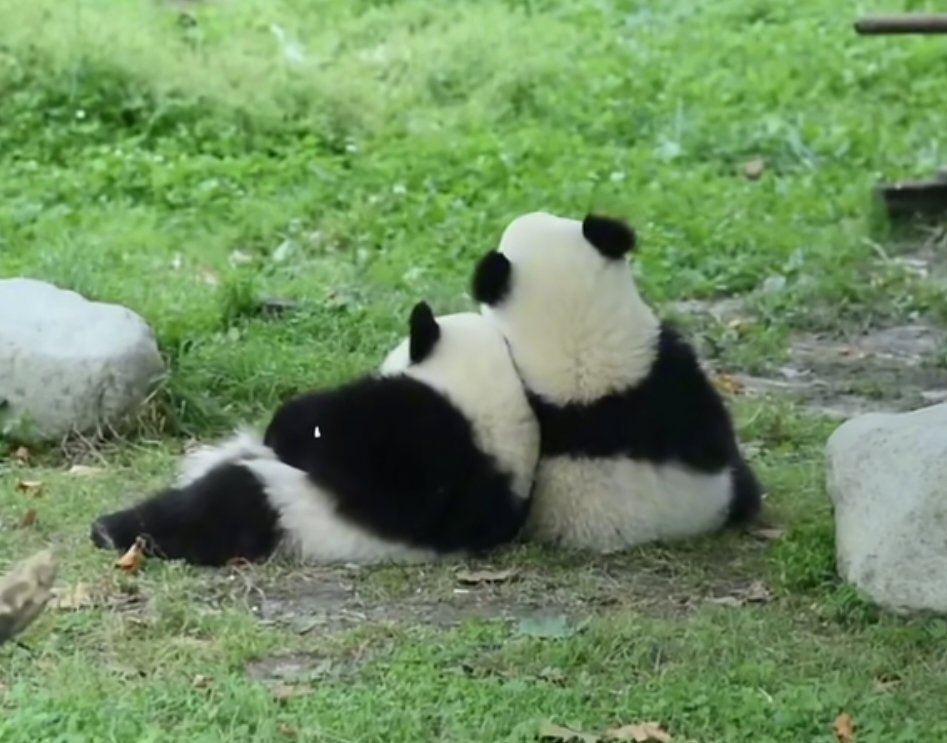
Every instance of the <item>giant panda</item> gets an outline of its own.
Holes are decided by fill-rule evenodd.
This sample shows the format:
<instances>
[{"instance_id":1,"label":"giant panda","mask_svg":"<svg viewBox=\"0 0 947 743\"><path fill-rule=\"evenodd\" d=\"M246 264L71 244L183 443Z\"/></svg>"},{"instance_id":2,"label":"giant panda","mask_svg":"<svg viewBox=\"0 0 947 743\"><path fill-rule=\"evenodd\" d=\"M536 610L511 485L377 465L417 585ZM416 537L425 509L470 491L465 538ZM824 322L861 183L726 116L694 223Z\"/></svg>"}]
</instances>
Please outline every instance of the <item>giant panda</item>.
<instances>
[{"instance_id":1,"label":"giant panda","mask_svg":"<svg viewBox=\"0 0 947 743\"><path fill-rule=\"evenodd\" d=\"M305 393L285 401L274 414L262 438L245 428L218 445L203 447L183 458L176 483L127 509L101 516L91 527L91 539L98 548L127 550L141 534L149 554L214 567L238 558L256 562L279 556L310 563L424 562L447 556L476 554L515 540L527 516L539 445L539 429L500 332L477 312L464 312L436 318L423 301L412 308L408 336L389 352L378 371L335 388Z\"/></svg>"},{"instance_id":2,"label":"giant panda","mask_svg":"<svg viewBox=\"0 0 947 743\"><path fill-rule=\"evenodd\" d=\"M504 231L498 246L479 259L472 276L472 294L484 314L505 336L541 427L541 455L535 478L533 502L523 536L527 539L607 553L651 542L681 539L752 521L761 508L761 486L741 454L730 415L720 395L702 371L693 347L671 326L660 321L639 295L627 255L635 249L636 232L622 220L592 214L579 221L538 211L515 218Z\"/></svg>"}]
</instances>

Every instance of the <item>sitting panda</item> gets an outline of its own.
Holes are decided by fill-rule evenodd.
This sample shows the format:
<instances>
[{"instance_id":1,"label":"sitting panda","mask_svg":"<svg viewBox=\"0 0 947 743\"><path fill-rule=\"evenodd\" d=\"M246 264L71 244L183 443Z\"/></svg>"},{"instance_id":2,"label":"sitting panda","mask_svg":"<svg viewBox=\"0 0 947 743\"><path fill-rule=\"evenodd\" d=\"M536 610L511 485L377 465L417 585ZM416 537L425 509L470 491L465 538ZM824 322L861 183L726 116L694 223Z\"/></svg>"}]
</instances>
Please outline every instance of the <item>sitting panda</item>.
<instances>
[{"instance_id":1,"label":"sitting panda","mask_svg":"<svg viewBox=\"0 0 947 743\"><path fill-rule=\"evenodd\" d=\"M288 400L276 411L262 439L244 429L220 445L202 448L184 458L176 484L129 508L100 517L92 525L91 538L97 547L124 551L143 535L148 554L216 567L238 557L257 562L278 554L313 563L422 562L453 554L478 553L511 541L518 535L529 510L532 480L539 453L539 430L501 333L478 313L466 312L436 318L422 301L411 312L409 336L388 354L378 372L329 390L310 392Z\"/></svg>"},{"instance_id":2,"label":"sitting panda","mask_svg":"<svg viewBox=\"0 0 947 743\"><path fill-rule=\"evenodd\" d=\"M659 320L639 295L626 255L636 247L634 229L619 220L590 214L581 221L538 212L517 217L504 231L498 248L479 259L472 278L472 294L483 312L505 335L541 428L541 456L535 478L533 502L523 537L606 553L650 542L684 538L751 521L761 509L761 487L738 447L731 418L719 394L703 372L693 349L675 329Z\"/></svg>"}]
</instances>

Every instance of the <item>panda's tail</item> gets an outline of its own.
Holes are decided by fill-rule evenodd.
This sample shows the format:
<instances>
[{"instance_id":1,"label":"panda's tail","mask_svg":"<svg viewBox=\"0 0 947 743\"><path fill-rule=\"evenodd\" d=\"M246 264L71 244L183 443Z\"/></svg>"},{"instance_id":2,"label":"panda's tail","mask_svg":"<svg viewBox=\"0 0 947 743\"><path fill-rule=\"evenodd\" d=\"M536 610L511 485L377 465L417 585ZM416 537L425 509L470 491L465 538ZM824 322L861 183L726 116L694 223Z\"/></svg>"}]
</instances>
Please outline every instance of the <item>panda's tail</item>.
<instances>
[{"instance_id":1,"label":"panda's tail","mask_svg":"<svg viewBox=\"0 0 947 743\"><path fill-rule=\"evenodd\" d=\"M276 455L272 449L265 445L259 432L245 425L237 428L230 437L216 444L200 446L189 452L182 458L175 483L176 487L184 487L223 463L257 459L275 459Z\"/></svg>"}]
</instances>

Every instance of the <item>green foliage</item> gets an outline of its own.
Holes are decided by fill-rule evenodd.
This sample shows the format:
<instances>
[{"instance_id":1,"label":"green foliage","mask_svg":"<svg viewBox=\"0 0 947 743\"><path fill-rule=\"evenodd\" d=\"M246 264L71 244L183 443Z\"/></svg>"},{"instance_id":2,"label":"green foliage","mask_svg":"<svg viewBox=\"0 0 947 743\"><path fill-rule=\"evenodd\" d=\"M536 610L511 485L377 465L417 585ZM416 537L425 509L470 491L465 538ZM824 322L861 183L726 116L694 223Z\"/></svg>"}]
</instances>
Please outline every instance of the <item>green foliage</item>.
<instances>
[{"instance_id":1,"label":"green foliage","mask_svg":"<svg viewBox=\"0 0 947 743\"><path fill-rule=\"evenodd\" d=\"M602 560L548 549L507 554L526 574L506 596L519 614L570 618L518 624L467 617L455 630L420 627L406 609L420 594L436 609L456 594L449 567L333 574L330 584L352 582L382 610L356 630L333 634L311 617L309 632L259 622L246 606L268 595L259 573L237 579L151 561L142 576L110 581L110 559L88 545L88 523L96 514L166 483L185 435L207 440L237 423L260 423L283 396L375 368L406 329L407 312L422 297L440 313L472 307L466 292L473 263L517 213L540 209L578 217L590 207L624 215L638 227L642 248L636 261L646 295L670 315L669 301L743 295L755 321L747 332L722 324L695 329L717 362L754 371L779 363L794 330L841 330L923 314L947 319L943 274L918 277L895 259L919 245L882 222L869 194L877 179L924 176L944 165L943 44L938 40L856 37L850 23L860 9L854 2L487 0L449 3L426 0L236 0L196 3L4 0L0 14L0 275L35 276L138 311L154 326L171 374L144 417L142 435L108 451L101 477L76 478L52 455L30 469L7 461L0 472L0 555L4 564L53 538L67 548L62 582L107 583L109 600L77 611L52 611L29 630L34 656L5 648L0 660L0 741L201 740L528 741L544 718L591 729L659 718L679 741L829 740L831 720L844 706L859 722L859 741L944 740L944 622L887 618L836 577L833 527L824 488L823 442L834 424L814 419L785 402L746 400L735 406L739 429L769 490L768 509L787 533L773 543L714 538ZM321 678L300 697L281 701L245 672L245 664L275 652L320 653L352 673ZM776 598L760 605L705 606L701 597L764 578ZM294 300L299 308L275 317L258 310L261 296ZM502 614L490 590L468 597L490 620ZM20 479L43 479L44 497L31 500L15 487ZM746 178L744 164L762 158L762 176ZM16 528L30 508L38 514L34 529ZM875 681L895 674L901 683L879 690Z\"/></svg>"}]
</instances>

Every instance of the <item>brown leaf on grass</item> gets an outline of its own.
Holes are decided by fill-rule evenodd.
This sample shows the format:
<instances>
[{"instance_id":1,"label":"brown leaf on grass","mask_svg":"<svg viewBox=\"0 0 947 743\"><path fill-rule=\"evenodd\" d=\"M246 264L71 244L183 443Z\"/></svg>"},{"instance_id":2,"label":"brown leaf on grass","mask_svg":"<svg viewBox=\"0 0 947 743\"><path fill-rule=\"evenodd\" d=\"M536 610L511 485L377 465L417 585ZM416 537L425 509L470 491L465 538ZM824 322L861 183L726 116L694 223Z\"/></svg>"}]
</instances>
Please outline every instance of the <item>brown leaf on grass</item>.
<instances>
[{"instance_id":1,"label":"brown leaf on grass","mask_svg":"<svg viewBox=\"0 0 947 743\"><path fill-rule=\"evenodd\" d=\"M93 599L91 590L88 584L83 582L78 582L74 586L67 588L54 589L52 598L50 602L50 608L62 610L69 610L90 607L95 603Z\"/></svg>"},{"instance_id":2,"label":"brown leaf on grass","mask_svg":"<svg viewBox=\"0 0 947 743\"><path fill-rule=\"evenodd\" d=\"M766 166L765 161L760 158L756 158L746 162L742 166L742 171L745 177L751 180L756 180L764 173Z\"/></svg>"},{"instance_id":3,"label":"brown leaf on grass","mask_svg":"<svg viewBox=\"0 0 947 743\"><path fill-rule=\"evenodd\" d=\"M600 736L575 730L547 722L542 725L539 732L539 739L546 741L555 741L558 743L569 743L575 741L579 741L582 743L597 743L601 740Z\"/></svg>"},{"instance_id":4,"label":"brown leaf on grass","mask_svg":"<svg viewBox=\"0 0 947 743\"><path fill-rule=\"evenodd\" d=\"M719 390L729 395L740 395L745 389L745 385L739 379L727 374L719 374L714 377L714 384Z\"/></svg>"},{"instance_id":5,"label":"brown leaf on grass","mask_svg":"<svg viewBox=\"0 0 947 743\"><path fill-rule=\"evenodd\" d=\"M34 480L22 480L17 483L17 489L25 493L37 496L41 493L44 485L42 481Z\"/></svg>"},{"instance_id":6,"label":"brown leaf on grass","mask_svg":"<svg viewBox=\"0 0 947 743\"><path fill-rule=\"evenodd\" d=\"M777 527L758 527L748 530L748 534L753 537L762 541L772 541L780 539L785 534L785 530Z\"/></svg>"},{"instance_id":7,"label":"brown leaf on grass","mask_svg":"<svg viewBox=\"0 0 947 743\"><path fill-rule=\"evenodd\" d=\"M745 600L752 603L768 603L772 598L772 594L762 581L754 581L743 593Z\"/></svg>"},{"instance_id":8,"label":"brown leaf on grass","mask_svg":"<svg viewBox=\"0 0 947 743\"><path fill-rule=\"evenodd\" d=\"M898 673L883 673L874 679L873 684L874 691L882 692L886 691L900 684L904 680Z\"/></svg>"},{"instance_id":9,"label":"brown leaf on grass","mask_svg":"<svg viewBox=\"0 0 947 743\"><path fill-rule=\"evenodd\" d=\"M855 726L854 721L848 713L842 712L834 721L832 727L837 739L839 743L852 743L855 739Z\"/></svg>"},{"instance_id":10,"label":"brown leaf on grass","mask_svg":"<svg viewBox=\"0 0 947 743\"><path fill-rule=\"evenodd\" d=\"M286 738L295 739L299 737L299 729L288 723L283 723L278 726L278 732Z\"/></svg>"},{"instance_id":11,"label":"brown leaf on grass","mask_svg":"<svg viewBox=\"0 0 947 743\"><path fill-rule=\"evenodd\" d=\"M607 731L604 735L605 740L633 741L640 743L654 742L659 743L667 743L673 739L657 722L645 722L643 723L627 725Z\"/></svg>"},{"instance_id":12,"label":"brown leaf on grass","mask_svg":"<svg viewBox=\"0 0 947 743\"><path fill-rule=\"evenodd\" d=\"M467 584L494 583L501 583L509 581L518 575L519 571L515 568L499 570L461 570L456 573L456 577L459 582Z\"/></svg>"},{"instance_id":13,"label":"brown leaf on grass","mask_svg":"<svg viewBox=\"0 0 947 743\"><path fill-rule=\"evenodd\" d=\"M20 528L28 528L33 526L37 520L37 513L35 509L29 508L24 514L19 523Z\"/></svg>"},{"instance_id":14,"label":"brown leaf on grass","mask_svg":"<svg viewBox=\"0 0 947 743\"><path fill-rule=\"evenodd\" d=\"M204 269L200 273L200 278L202 282L208 285L213 286L217 286L220 284L220 280L218 276L212 271Z\"/></svg>"},{"instance_id":15,"label":"brown leaf on grass","mask_svg":"<svg viewBox=\"0 0 947 743\"><path fill-rule=\"evenodd\" d=\"M252 563L245 558L241 557L234 557L226 561L225 566L238 569L244 569L252 567Z\"/></svg>"},{"instance_id":16,"label":"brown leaf on grass","mask_svg":"<svg viewBox=\"0 0 947 743\"><path fill-rule=\"evenodd\" d=\"M103 470L101 468L87 465L75 464L68 470L67 474L78 476L90 476L98 474Z\"/></svg>"},{"instance_id":17,"label":"brown leaf on grass","mask_svg":"<svg viewBox=\"0 0 947 743\"><path fill-rule=\"evenodd\" d=\"M281 702L297 697L305 695L309 692L309 688L304 686L281 683L277 683L270 686L270 690L273 697L276 701Z\"/></svg>"},{"instance_id":18,"label":"brown leaf on grass","mask_svg":"<svg viewBox=\"0 0 947 743\"><path fill-rule=\"evenodd\" d=\"M25 446L19 446L13 453L12 458L14 462L20 465L27 465L31 458L31 452Z\"/></svg>"},{"instance_id":19,"label":"brown leaf on grass","mask_svg":"<svg viewBox=\"0 0 947 743\"><path fill-rule=\"evenodd\" d=\"M144 555L145 541L143 537L138 536L132 546L126 552L123 556L116 561L115 566L120 568L124 571L131 574L137 573L140 569L144 561Z\"/></svg>"}]
</instances>

